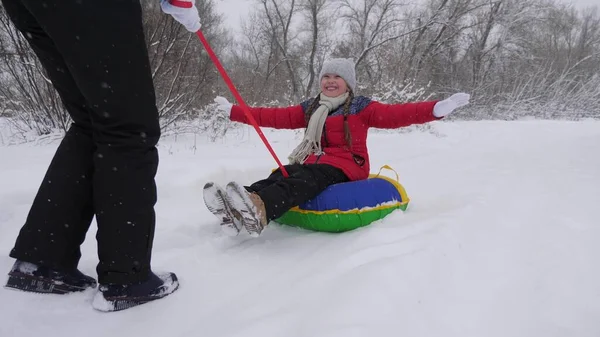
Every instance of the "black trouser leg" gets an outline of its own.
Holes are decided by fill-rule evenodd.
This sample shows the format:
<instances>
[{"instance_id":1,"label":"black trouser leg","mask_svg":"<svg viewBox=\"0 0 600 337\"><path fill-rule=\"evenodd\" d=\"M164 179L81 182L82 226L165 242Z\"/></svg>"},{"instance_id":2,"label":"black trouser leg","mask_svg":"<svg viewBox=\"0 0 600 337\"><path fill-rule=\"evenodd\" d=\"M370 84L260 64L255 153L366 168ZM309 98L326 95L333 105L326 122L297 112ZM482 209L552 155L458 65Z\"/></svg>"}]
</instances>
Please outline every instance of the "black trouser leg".
<instances>
[{"instance_id":1,"label":"black trouser leg","mask_svg":"<svg viewBox=\"0 0 600 337\"><path fill-rule=\"evenodd\" d=\"M37 259L48 265L67 265L66 261L58 254L51 253L52 247L47 238L58 234L55 229L61 227L68 231L74 213L84 214L73 232L84 233L89 225L90 209L95 212L98 224L97 236L99 260L98 271L100 283L126 283L140 281L148 277L155 223L154 205L156 201L156 186L154 180L158 163L158 155L155 146L160 136L157 109L142 25L140 5L138 1L114 0L94 1L58 0L54 1L22 0L2 0L10 17L27 38L39 57L74 120L75 127L92 142L77 138L77 144L83 150L60 152L70 143L64 140L54 159L41 188L11 256L20 258L38 249ZM91 169L85 180L87 187L71 184L77 177L59 179L65 172L77 171L72 167L78 165ZM65 208L65 212L48 212L48 206L41 204L49 199ZM73 250L79 240L67 240L67 250ZM48 233L44 236L31 235L32 232Z\"/></svg>"},{"instance_id":2,"label":"black trouser leg","mask_svg":"<svg viewBox=\"0 0 600 337\"><path fill-rule=\"evenodd\" d=\"M322 164L297 165L286 165L285 167L289 177L285 178L279 169L272 173L268 178L256 182L246 188L250 191L256 192L264 202L268 220L277 219L290 209L314 198L331 185L348 181L348 177L339 169L330 165Z\"/></svg>"},{"instance_id":3,"label":"black trouser leg","mask_svg":"<svg viewBox=\"0 0 600 337\"><path fill-rule=\"evenodd\" d=\"M92 196L92 184L93 168L92 155L95 149L92 137L91 123L85 98L81 94L62 57L51 39L24 5L20 1L2 0L6 10L16 26L25 36L47 72L74 122L59 146L40 186L25 223L10 254L13 258L47 266L54 269L65 270L75 269L81 256L79 247L84 240L94 214Z\"/></svg>"},{"instance_id":4,"label":"black trouser leg","mask_svg":"<svg viewBox=\"0 0 600 337\"><path fill-rule=\"evenodd\" d=\"M80 247L84 240L93 216L93 211L91 179L93 173L91 157L93 150L91 136L74 125L68 131L58 148L37 193L25 223L21 230L10 256L25 261L43 265L60 270L70 270L76 268L81 256Z\"/></svg>"}]
</instances>

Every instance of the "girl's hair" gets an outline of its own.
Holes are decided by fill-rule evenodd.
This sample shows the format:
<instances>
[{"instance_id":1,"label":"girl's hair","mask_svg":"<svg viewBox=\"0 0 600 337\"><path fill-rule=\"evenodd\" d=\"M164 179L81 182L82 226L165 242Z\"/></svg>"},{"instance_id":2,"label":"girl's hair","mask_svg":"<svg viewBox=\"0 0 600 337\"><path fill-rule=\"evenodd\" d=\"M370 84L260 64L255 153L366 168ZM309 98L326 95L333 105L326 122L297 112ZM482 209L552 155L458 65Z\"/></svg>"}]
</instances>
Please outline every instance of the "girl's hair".
<instances>
[{"instance_id":1,"label":"girl's hair","mask_svg":"<svg viewBox=\"0 0 600 337\"><path fill-rule=\"evenodd\" d=\"M353 91L350 88L348 97L344 103L343 106L344 130L344 134L346 142L348 147L351 148L352 144L351 132L348 123L348 117L350 113L350 107L354 97ZM320 94L314 98L314 99L310 106L307 109L305 113L305 120L308 126L310 118L314 111L318 108L319 104L319 100Z\"/></svg>"}]
</instances>

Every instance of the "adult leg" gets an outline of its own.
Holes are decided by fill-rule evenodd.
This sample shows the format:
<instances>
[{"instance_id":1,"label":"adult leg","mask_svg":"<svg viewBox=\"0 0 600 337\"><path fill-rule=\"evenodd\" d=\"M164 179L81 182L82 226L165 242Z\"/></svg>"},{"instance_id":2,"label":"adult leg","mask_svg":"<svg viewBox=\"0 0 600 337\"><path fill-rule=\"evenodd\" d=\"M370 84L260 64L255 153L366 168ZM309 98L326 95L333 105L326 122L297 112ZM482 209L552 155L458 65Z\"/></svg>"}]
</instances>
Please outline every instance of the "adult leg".
<instances>
[{"instance_id":1,"label":"adult leg","mask_svg":"<svg viewBox=\"0 0 600 337\"><path fill-rule=\"evenodd\" d=\"M59 145L43 179L23 227L10 254L13 258L57 270L70 271L76 268L81 256L80 246L84 239L94 214L92 199L92 184L93 166L92 155L95 149L92 139L90 112L85 99L80 92L65 62L53 41L31 13L19 0L3 0L4 8L18 30L22 32L39 59L74 122Z\"/></svg>"},{"instance_id":2,"label":"adult leg","mask_svg":"<svg viewBox=\"0 0 600 337\"><path fill-rule=\"evenodd\" d=\"M101 284L129 284L146 280L151 273L150 263L155 224L156 185L154 180L158 163L158 154L155 146L160 136L160 130L154 90L142 24L140 1L126 0L84 1L68 0L43 1L35 0L22 0L41 26L52 38L76 84L89 106L93 129L94 153L92 157L94 170L92 182L93 204L98 224L98 252L100 261L97 270Z\"/></svg>"}]
</instances>

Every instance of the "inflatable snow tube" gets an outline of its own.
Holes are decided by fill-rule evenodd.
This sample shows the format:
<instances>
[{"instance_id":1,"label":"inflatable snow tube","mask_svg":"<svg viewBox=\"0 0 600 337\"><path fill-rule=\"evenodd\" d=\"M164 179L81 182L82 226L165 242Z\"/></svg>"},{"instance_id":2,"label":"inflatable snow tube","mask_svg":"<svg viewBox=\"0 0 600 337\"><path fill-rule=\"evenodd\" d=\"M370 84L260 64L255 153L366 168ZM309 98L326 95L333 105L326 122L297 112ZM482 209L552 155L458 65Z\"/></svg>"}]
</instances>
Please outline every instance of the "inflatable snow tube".
<instances>
[{"instance_id":1,"label":"inflatable snow tube","mask_svg":"<svg viewBox=\"0 0 600 337\"><path fill-rule=\"evenodd\" d=\"M293 226L315 231L338 233L353 230L370 224L375 221L382 219L397 209L406 210L409 199L403 186L399 183L397 173L395 181L379 174L371 174L368 179L337 184L330 186L318 196L304 204L291 209L275 221L281 224ZM394 171L388 165L381 167Z\"/></svg>"}]
</instances>

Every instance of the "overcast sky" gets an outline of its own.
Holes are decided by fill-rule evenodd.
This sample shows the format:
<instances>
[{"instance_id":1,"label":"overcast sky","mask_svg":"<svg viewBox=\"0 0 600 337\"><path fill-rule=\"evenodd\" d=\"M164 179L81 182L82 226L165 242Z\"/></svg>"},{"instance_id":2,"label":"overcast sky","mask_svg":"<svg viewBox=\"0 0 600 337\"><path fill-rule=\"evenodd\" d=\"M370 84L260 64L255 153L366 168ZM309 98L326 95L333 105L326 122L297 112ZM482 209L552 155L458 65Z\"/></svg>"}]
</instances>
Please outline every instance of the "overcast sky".
<instances>
[{"instance_id":1,"label":"overcast sky","mask_svg":"<svg viewBox=\"0 0 600 337\"><path fill-rule=\"evenodd\" d=\"M258 0L215 0L218 11L224 14L225 18L225 23L237 30L239 30L239 23L240 19L246 19L251 8L251 6L258 6ZM600 0L560 0L565 3L571 3L579 8L583 8L596 5L600 8Z\"/></svg>"},{"instance_id":2,"label":"overcast sky","mask_svg":"<svg viewBox=\"0 0 600 337\"><path fill-rule=\"evenodd\" d=\"M573 0L572 3L573 3L579 7L583 7L597 5L600 7L600 0ZM564 2L568 2L570 1L566 1Z\"/></svg>"}]
</instances>

